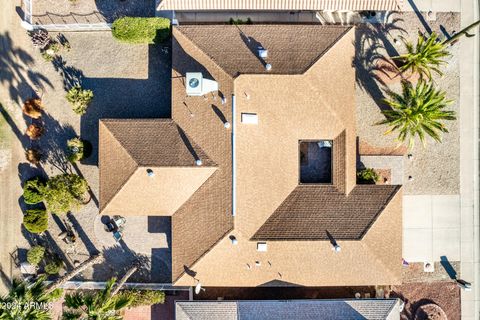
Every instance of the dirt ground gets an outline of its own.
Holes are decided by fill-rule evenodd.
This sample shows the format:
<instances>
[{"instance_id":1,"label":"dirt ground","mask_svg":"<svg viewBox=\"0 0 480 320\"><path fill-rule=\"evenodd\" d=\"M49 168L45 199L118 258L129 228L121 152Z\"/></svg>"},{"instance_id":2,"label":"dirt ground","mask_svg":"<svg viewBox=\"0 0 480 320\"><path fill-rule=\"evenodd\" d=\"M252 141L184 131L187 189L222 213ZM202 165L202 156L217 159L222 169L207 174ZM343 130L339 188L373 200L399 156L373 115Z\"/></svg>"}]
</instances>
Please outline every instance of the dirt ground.
<instances>
[{"instance_id":1,"label":"dirt ground","mask_svg":"<svg viewBox=\"0 0 480 320\"><path fill-rule=\"evenodd\" d=\"M416 311L419 306L430 303L436 304L444 310L449 320L461 320L461 314L460 289L454 282L435 282L433 283L411 283L393 287L390 297L397 297L401 299L405 302L405 308L401 315L401 320L413 319Z\"/></svg>"}]
</instances>

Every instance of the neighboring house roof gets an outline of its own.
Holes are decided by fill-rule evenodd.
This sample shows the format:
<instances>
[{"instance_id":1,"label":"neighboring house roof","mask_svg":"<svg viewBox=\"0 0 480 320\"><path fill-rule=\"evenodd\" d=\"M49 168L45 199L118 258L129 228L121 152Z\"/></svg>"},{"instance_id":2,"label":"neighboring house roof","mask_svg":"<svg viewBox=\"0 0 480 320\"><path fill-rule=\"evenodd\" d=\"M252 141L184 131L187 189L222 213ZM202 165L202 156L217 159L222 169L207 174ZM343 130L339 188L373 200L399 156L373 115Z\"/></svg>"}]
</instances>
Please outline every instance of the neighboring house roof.
<instances>
[{"instance_id":1,"label":"neighboring house roof","mask_svg":"<svg viewBox=\"0 0 480 320\"><path fill-rule=\"evenodd\" d=\"M100 211L105 214L111 213L125 215L172 215L212 175L216 169L216 165L172 120L162 119L131 119L123 120L100 120ZM201 159L202 163L200 167L195 165L196 159ZM149 177L146 170L151 170L155 176Z\"/></svg>"},{"instance_id":2,"label":"neighboring house roof","mask_svg":"<svg viewBox=\"0 0 480 320\"><path fill-rule=\"evenodd\" d=\"M370 10L378 10L383 11L398 10L402 10L404 0L271 0L269 1L261 0L172 0L161 0L156 10L196 11L229 10L262 10L266 11L273 10L306 10L310 11L321 10L347 10L351 11Z\"/></svg>"},{"instance_id":3,"label":"neighboring house roof","mask_svg":"<svg viewBox=\"0 0 480 320\"><path fill-rule=\"evenodd\" d=\"M360 299L358 300L277 300L273 301L269 300L245 301L177 301L175 304L175 320L251 320L260 319L265 320L296 319L360 320L366 319L373 320L400 320L399 299Z\"/></svg>"},{"instance_id":4,"label":"neighboring house roof","mask_svg":"<svg viewBox=\"0 0 480 320\"><path fill-rule=\"evenodd\" d=\"M361 240L376 219L399 189L399 186L391 185L374 186L370 185L357 185L347 196L331 186L311 185L300 185L294 189L284 201L253 236L251 240L270 240L274 241L289 240L329 240L328 233L336 240Z\"/></svg>"},{"instance_id":5,"label":"neighboring house roof","mask_svg":"<svg viewBox=\"0 0 480 320\"><path fill-rule=\"evenodd\" d=\"M319 25L265 25L261 26L255 25L241 25L234 27L228 25L220 26L216 25L208 26L184 26L176 27L197 47L201 50L214 62L228 74L233 77L243 74L302 74L309 68L340 38L350 29L349 27L335 26L323 27ZM258 48L267 48L269 57L261 60L258 55ZM269 72L265 68L266 62L273 66Z\"/></svg>"}]
</instances>

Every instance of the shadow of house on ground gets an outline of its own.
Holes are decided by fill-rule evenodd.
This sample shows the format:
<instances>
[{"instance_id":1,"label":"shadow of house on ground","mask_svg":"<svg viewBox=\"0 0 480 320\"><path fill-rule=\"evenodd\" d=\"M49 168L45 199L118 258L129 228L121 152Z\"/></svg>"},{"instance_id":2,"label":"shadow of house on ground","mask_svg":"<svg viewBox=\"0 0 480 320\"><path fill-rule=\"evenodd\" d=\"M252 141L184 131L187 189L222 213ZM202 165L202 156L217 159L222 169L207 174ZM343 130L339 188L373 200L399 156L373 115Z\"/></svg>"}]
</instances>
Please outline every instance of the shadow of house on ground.
<instances>
[{"instance_id":1,"label":"shadow of house on ground","mask_svg":"<svg viewBox=\"0 0 480 320\"><path fill-rule=\"evenodd\" d=\"M356 71L356 82L359 87L370 95L381 110L385 110L390 108L382 101L385 97L382 89L386 87L386 83L382 79L380 75L386 66L391 66L392 71L397 68L391 61L391 57L397 56L399 53L388 37L394 32L402 34L407 33L404 29L397 25L403 21L402 19L389 16L386 24L372 24L360 26L355 29L355 56L352 64Z\"/></svg>"},{"instance_id":2,"label":"shadow of house on ground","mask_svg":"<svg viewBox=\"0 0 480 320\"><path fill-rule=\"evenodd\" d=\"M164 50L166 45L150 45L148 56L148 77L144 79L100 78L84 78L82 84L84 88L93 90L94 94L94 98L86 114L82 116L81 123L81 138L92 142L92 152L91 156L81 163L92 165L97 165L98 161L98 127L100 119L113 118L167 118L171 116L171 51L168 45L168 53Z\"/></svg>"},{"instance_id":3,"label":"shadow of house on ground","mask_svg":"<svg viewBox=\"0 0 480 320\"><path fill-rule=\"evenodd\" d=\"M129 278L128 282L151 283L171 283L171 253L169 248L152 248L152 255L147 255L135 252L121 239L118 245L104 249L103 254L105 261L103 264L94 266L94 271L92 277L95 281L104 281L114 276L118 278L122 277L134 264L138 263L141 267ZM171 240L170 231L170 217L157 217L162 219L153 221L150 230L155 230L159 233L166 233L168 242L170 247Z\"/></svg>"}]
</instances>

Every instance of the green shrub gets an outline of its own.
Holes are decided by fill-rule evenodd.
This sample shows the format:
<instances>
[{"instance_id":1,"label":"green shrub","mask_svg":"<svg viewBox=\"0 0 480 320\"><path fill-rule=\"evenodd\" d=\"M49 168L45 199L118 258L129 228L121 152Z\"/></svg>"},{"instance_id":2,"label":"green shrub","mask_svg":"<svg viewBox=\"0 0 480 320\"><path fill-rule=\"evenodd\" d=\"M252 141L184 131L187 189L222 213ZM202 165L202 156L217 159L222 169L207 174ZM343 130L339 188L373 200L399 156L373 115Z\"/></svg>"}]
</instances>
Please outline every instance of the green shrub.
<instances>
[{"instance_id":1,"label":"green shrub","mask_svg":"<svg viewBox=\"0 0 480 320\"><path fill-rule=\"evenodd\" d=\"M59 273L63 265L63 262L59 259L55 258L55 259L49 262L45 267L45 271L46 273L51 275L55 275Z\"/></svg>"},{"instance_id":2,"label":"green shrub","mask_svg":"<svg viewBox=\"0 0 480 320\"><path fill-rule=\"evenodd\" d=\"M122 290L119 294L124 297L132 299L132 303L130 307L134 308L141 306L148 306L156 304L163 304L165 300L165 295L163 291L151 290Z\"/></svg>"},{"instance_id":3,"label":"green shrub","mask_svg":"<svg viewBox=\"0 0 480 320\"><path fill-rule=\"evenodd\" d=\"M78 85L71 88L67 93L66 97L67 101L71 104L73 111L77 114L82 115L86 113L86 111L94 96L93 91L85 89Z\"/></svg>"},{"instance_id":4,"label":"green shrub","mask_svg":"<svg viewBox=\"0 0 480 320\"><path fill-rule=\"evenodd\" d=\"M251 18L247 18L247 20L237 19L230 18L229 23L231 25L242 25L246 24L248 25L253 24Z\"/></svg>"},{"instance_id":5,"label":"green shrub","mask_svg":"<svg viewBox=\"0 0 480 320\"><path fill-rule=\"evenodd\" d=\"M375 171L373 168L365 168L358 172L357 173L357 183L362 184L374 184L379 180L379 176Z\"/></svg>"},{"instance_id":6,"label":"green shrub","mask_svg":"<svg viewBox=\"0 0 480 320\"><path fill-rule=\"evenodd\" d=\"M29 232L34 233L41 233L47 230L48 226L48 216L46 211L41 209L30 209L32 210L27 210L23 218L23 222L24 226Z\"/></svg>"},{"instance_id":7,"label":"green shrub","mask_svg":"<svg viewBox=\"0 0 480 320\"><path fill-rule=\"evenodd\" d=\"M56 214L63 214L73 210L78 210L83 203L84 197L88 190L88 185L85 179L75 174L60 174L49 179L46 186L44 195L46 204L48 210Z\"/></svg>"},{"instance_id":8,"label":"green shrub","mask_svg":"<svg viewBox=\"0 0 480 320\"><path fill-rule=\"evenodd\" d=\"M78 138L74 138L67 141L67 148L68 160L73 163L81 160L84 156L84 144L82 140Z\"/></svg>"},{"instance_id":9,"label":"green shrub","mask_svg":"<svg viewBox=\"0 0 480 320\"><path fill-rule=\"evenodd\" d=\"M118 40L122 42L134 44L146 44L161 43L168 39L170 35L170 20L165 18L156 17L152 18L132 17L124 17L115 20L112 26L112 35Z\"/></svg>"},{"instance_id":10,"label":"green shrub","mask_svg":"<svg viewBox=\"0 0 480 320\"><path fill-rule=\"evenodd\" d=\"M41 246L37 245L35 246L33 246L27 253L27 260L31 265L38 266L38 265L42 260L45 254L45 248Z\"/></svg>"},{"instance_id":11,"label":"green shrub","mask_svg":"<svg viewBox=\"0 0 480 320\"><path fill-rule=\"evenodd\" d=\"M45 186L44 185L40 178L36 177L27 181L24 185L23 191L23 195L24 201L27 204L36 204L42 202L44 198L44 194L43 196Z\"/></svg>"}]
</instances>

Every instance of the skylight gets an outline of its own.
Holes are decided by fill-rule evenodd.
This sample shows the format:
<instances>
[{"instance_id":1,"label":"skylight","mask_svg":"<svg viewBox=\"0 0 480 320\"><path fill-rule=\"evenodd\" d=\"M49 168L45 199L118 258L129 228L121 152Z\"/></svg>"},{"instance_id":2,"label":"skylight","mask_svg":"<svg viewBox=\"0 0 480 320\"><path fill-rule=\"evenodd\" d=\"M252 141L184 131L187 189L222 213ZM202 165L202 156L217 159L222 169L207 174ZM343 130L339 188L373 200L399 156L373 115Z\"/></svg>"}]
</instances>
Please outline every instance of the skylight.
<instances>
[{"instance_id":1,"label":"skylight","mask_svg":"<svg viewBox=\"0 0 480 320\"><path fill-rule=\"evenodd\" d=\"M300 183L309 184L332 184L332 152L333 140L317 140L313 141L311 140L307 141L299 141Z\"/></svg>"}]
</instances>

